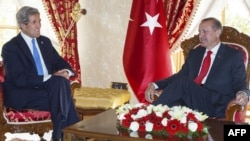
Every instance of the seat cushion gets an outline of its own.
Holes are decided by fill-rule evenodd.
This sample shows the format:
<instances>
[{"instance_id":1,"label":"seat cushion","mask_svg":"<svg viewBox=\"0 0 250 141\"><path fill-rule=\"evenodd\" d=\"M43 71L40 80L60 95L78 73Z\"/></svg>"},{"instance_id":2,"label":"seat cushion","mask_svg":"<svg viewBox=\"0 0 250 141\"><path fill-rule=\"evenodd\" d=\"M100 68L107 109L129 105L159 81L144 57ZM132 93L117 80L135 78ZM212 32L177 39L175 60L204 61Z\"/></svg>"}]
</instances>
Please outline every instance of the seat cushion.
<instances>
[{"instance_id":1,"label":"seat cushion","mask_svg":"<svg viewBox=\"0 0 250 141\"><path fill-rule=\"evenodd\" d=\"M129 101L131 96L129 92L126 90L117 89L107 88L100 88L84 87L80 87L82 88L77 88L74 90L74 94L75 104L77 108L87 109L91 109L91 108L95 109L99 108L100 109L107 109L111 108L113 109Z\"/></svg>"},{"instance_id":2,"label":"seat cushion","mask_svg":"<svg viewBox=\"0 0 250 141\"><path fill-rule=\"evenodd\" d=\"M3 115L8 124L28 124L44 122L50 122L51 120L51 116L49 111L43 111L28 109L26 109L18 111L14 109L10 108L4 108Z\"/></svg>"}]
</instances>

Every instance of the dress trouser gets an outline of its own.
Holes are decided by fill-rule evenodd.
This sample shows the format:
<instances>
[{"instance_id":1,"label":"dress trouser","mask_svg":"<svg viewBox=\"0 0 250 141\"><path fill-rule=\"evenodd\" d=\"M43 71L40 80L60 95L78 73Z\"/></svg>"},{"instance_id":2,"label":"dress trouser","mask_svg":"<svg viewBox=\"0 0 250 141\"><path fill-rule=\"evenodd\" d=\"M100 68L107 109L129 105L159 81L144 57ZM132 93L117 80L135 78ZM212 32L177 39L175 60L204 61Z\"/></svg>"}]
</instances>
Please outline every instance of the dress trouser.
<instances>
[{"instance_id":1,"label":"dress trouser","mask_svg":"<svg viewBox=\"0 0 250 141\"><path fill-rule=\"evenodd\" d=\"M55 76L53 75L46 83L47 88L48 92L50 109L52 122L53 122L53 132L52 137L55 138L61 138L62 136L62 129L65 127L75 123L79 121L79 119L75 108L74 105L71 93L70 81L60 76Z\"/></svg>"},{"instance_id":2,"label":"dress trouser","mask_svg":"<svg viewBox=\"0 0 250 141\"><path fill-rule=\"evenodd\" d=\"M52 137L55 138L61 138L62 136L62 129L65 127L75 123L79 121L79 120L73 101L71 93L70 81L64 78L64 77L52 75L52 77L46 81L42 87L41 88L37 88L34 92L29 98L28 102L25 107L25 108L29 108L41 110L45 110L50 111L51 115L51 119L53 124L53 130Z\"/></svg>"},{"instance_id":3,"label":"dress trouser","mask_svg":"<svg viewBox=\"0 0 250 141\"><path fill-rule=\"evenodd\" d=\"M211 117L215 117L216 111L215 113L216 109L211 102L211 95L209 91L205 88L194 83L194 81L184 77L180 77L182 78L178 78L172 82L164 89L162 93L156 101L151 104L155 105L162 104L169 106L169 107L183 105L181 106L186 106L194 110L201 111Z\"/></svg>"}]
</instances>

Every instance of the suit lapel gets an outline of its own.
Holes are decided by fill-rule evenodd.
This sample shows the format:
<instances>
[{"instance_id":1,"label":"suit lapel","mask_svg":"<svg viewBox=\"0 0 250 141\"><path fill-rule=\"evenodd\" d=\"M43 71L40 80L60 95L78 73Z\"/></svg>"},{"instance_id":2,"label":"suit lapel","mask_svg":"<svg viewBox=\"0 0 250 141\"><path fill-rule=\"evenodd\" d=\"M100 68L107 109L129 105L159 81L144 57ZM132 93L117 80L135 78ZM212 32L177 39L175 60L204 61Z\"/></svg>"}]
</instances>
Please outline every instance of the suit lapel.
<instances>
[{"instance_id":1,"label":"suit lapel","mask_svg":"<svg viewBox=\"0 0 250 141\"><path fill-rule=\"evenodd\" d=\"M46 62L46 56L45 58L46 53L44 43L41 39L42 38L37 38L37 41L41 54L44 61L45 62ZM47 63L45 63L45 64L46 64Z\"/></svg>"},{"instance_id":2,"label":"suit lapel","mask_svg":"<svg viewBox=\"0 0 250 141\"><path fill-rule=\"evenodd\" d=\"M48 66L48 61L49 63L48 58L47 56L46 58L47 52L46 54L47 51L46 50L48 47L48 43L47 45L45 41L43 41L43 38L42 40L41 36L37 38L37 42L39 46L40 51L44 62L48 71L50 70L50 66Z\"/></svg>"},{"instance_id":3,"label":"suit lapel","mask_svg":"<svg viewBox=\"0 0 250 141\"><path fill-rule=\"evenodd\" d=\"M201 46L198 47L202 49L198 50L200 51L196 53L198 54L194 55L196 56L194 60L194 64L198 64L194 66L194 70L195 72L194 75L195 73L194 79L197 75L198 76L200 69L200 68L202 64L204 54L206 50L206 48Z\"/></svg>"},{"instance_id":4,"label":"suit lapel","mask_svg":"<svg viewBox=\"0 0 250 141\"><path fill-rule=\"evenodd\" d=\"M225 48L223 44L221 44L219 49L217 53L212 66L210 72L208 76L208 80L209 78L209 77L213 75L213 73L215 73L217 68L219 68L217 67L221 65L219 64L221 64L223 59L223 55L225 51Z\"/></svg>"},{"instance_id":5,"label":"suit lapel","mask_svg":"<svg viewBox=\"0 0 250 141\"><path fill-rule=\"evenodd\" d=\"M20 48L23 53L28 59L30 61L35 65L35 62L34 62L32 54L28 46L25 41L22 37L20 33L17 37L17 38L19 45Z\"/></svg>"}]
</instances>

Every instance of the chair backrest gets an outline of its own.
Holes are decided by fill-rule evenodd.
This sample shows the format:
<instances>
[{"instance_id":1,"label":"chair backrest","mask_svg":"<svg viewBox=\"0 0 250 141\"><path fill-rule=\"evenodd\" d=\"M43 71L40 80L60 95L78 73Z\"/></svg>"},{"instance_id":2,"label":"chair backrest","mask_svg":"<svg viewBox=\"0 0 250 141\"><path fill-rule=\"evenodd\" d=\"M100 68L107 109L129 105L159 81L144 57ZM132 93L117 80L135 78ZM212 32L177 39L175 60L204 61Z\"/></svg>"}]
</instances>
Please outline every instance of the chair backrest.
<instances>
[{"instance_id":1,"label":"chair backrest","mask_svg":"<svg viewBox=\"0 0 250 141\"><path fill-rule=\"evenodd\" d=\"M247 35L243 33L238 32L235 28L227 26L223 26L223 31L221 36L221 40L222 42L227 44L234 48L239 49L243 54L246 68L247 72L247 81L249 85L250 83L250 63L249 59L250 51L250 36ZM193 36L193 37L183 41L181 44L181 47L183 51L184 58L186 58L190 50L198 46L200 43L198 35Z\"/></svg>"}]
</instances>

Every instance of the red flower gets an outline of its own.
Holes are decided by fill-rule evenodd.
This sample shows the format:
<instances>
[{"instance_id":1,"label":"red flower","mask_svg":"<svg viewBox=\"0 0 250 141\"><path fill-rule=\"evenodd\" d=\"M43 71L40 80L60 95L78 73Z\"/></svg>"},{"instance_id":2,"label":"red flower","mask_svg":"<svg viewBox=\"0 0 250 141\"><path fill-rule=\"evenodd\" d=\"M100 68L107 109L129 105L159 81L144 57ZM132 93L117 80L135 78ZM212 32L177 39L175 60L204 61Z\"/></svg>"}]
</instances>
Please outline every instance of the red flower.
<instances>
[{"instance_id":1,"label":"red flower","mask_svg":"<svg viewBox=\"0 0 250 141\"><path fill-rule=\"evenodd\" d=\"M130 115L129 113L125 115L125 119L122 120L122 124L125 128L129 128L130 125L133 120L131 117L131 113Z\"/></svg>"},{"instance_id":2,"label":"red flower","mask_svg":"<svg viewBox=\"0 0 250 141\"><path fill-rule=\"evenodd\" d=\"M140 120L139 118L137 122L139 123L139 127L138 131L145 131L145 126L146 122L144 118L141 118Z\"/></svg>"},{"instance_id":3,"label":"red flower","mask_svg":"<svg viewBox=\"0 0 250 141\"><path fill-rule=\"evenodd\" d=\"M170 135L174 135L178 132L179 132L181 128L181 124L179 120L175 119L171 120L169 120L166 128L168 134Z\"/></svg>"},{"instance_id":4,"label":"red flower","mask_svg":"<svg viewBox=\"0 0 250 141\"><path fill-rule=\"evenodd\" d=\"M198 125L197 131L200 132L202 131L204 127L202 123L200 122L196 122Z\"/></svg>"},{"instance_id":5,"label":"red flower","mask_svg":"<svg viewBox=\"0 0 250 141\"><path fill-rule=\"evenodd\" d=\"M185 107L182 110L182 107L174 107L170 109L165 109L165 107L156 107L156 110L151 107L146 107L149 105L144 105L136 106L131 109L131 106L124 105L126 106L120 108L123 110L119 110L117 111L121 113L119 119L121 118L122 119L120 123L123 128L125 129L138 131L138 133L142 133L145 134L147 130L154 134L155 133L161 135L168 135L168 141L174 135L173 140L177 139L174 137L179 136L186 137L190 135L192 136L196 136L198 132L198 134L202 133L206 133L205 127L202 122L206 117L206 116L202 117L201 122L197 117L197 116L201 116L201 113L191 111ZM184 123L179 122L184 118L173 115L173 109L176 110L181 109L178 111L183 113L180 115L186 116L186 122ZM193 129L193 125L188 124L194 121L197 125L197 129L194 133L189 131L188 127L192 127ZM138 129L136 124L132 126L131 125L132 122L136 122L140 125ZM135 115L133 116L137 119L134 119L130 116ZM125 111L127 114L123 115ZM159 117L158 114L162 114ZM146 123L152 123L152 125ZM144 110L145 111L140 111L140 110ZM128 113L126 112L129 111Z\"/></svg>"},{"instance_id":6,"label":"red flower","mask_svg":"<svg viewBox=\"0 0 250 141\"><path fill-rule=\"evenodd\" d=\"M197 122L198 120L195 116L195 114L193 113L188 113L187 116L187 122L191 120L192 121Z\"/></svg>"},{"instance_id":7,"label":"red flower","mask_svg":"<svg viewBox=\"0 0 250 141\"><path fill-rule=\"evenodd\" d=\"M166 117L168 119L172 118L171 117L170 113L169 115L169 110L168 110L163 113L163 117Z\"/></svg>"},{"instance_id":8,"label":"red flower","mask_svg":"<svg viewBox=\"0 0 250 141\"><path fill-rule=\"evenodd\" d=\"M161 122L162 122L162 118L160 117L156 117L154 122L151 122L154 124L153 129L155 131L160 131L164 130L164 127Z\"/></svg>"},{"instance_id":9,"label":"red flower","mask_svg":"<svg viewBox=\"0 0 250 141\"><path fill-rule=\"evenodd\" d=\"M183 134L188 134L189 131L187 125L185 124L180 124L180 132L185 133Z\"/></svg>"}]
</instances>

